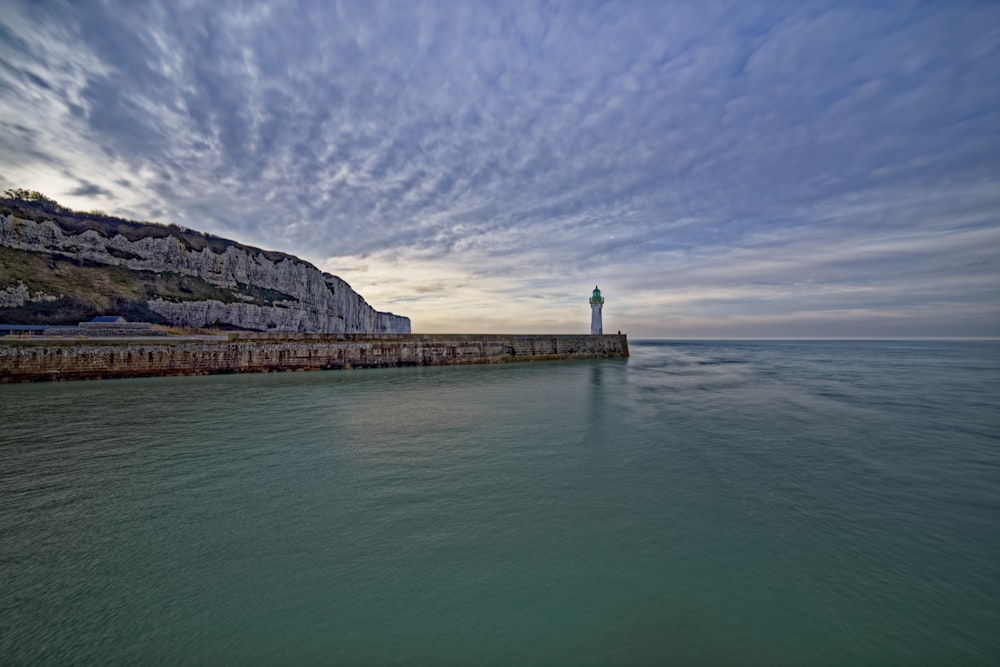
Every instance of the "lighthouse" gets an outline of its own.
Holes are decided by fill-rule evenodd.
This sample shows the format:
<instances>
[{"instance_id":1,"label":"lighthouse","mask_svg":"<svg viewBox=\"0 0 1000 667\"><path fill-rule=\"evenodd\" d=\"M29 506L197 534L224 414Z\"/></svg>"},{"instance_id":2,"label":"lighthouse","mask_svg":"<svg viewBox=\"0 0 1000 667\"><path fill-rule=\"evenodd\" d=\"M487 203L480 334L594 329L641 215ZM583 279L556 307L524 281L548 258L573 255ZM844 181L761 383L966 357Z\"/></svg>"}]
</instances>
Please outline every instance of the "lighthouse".
<instances>
[{"instance_id":1,"label":"lighthouse","mask_svg":"<svg viewBox=\"0 0 1000 667\"><path fill-rule=\"evenodd\" d=\"M589 302L592 310L591 335L603 335L602 314L602 308L605 301L599 289L596 285Z\"/></svg>"}]
</instances>

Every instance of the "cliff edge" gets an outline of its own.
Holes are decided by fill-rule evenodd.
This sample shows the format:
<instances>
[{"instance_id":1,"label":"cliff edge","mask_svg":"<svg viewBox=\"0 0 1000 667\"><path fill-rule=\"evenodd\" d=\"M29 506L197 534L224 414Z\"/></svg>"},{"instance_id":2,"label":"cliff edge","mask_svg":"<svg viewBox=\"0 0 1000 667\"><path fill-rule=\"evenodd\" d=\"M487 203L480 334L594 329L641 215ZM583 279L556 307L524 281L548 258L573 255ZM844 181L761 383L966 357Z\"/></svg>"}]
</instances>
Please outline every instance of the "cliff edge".
<instances>
[{"instance_id":1,"label":"cliff edge","mask_svg":"<svg viewBox=\"0 0 1000 667\"><path fill-rule=\"evenodd\" d=\"M85 214L21 200L0 199L0 322L30 324L76 323L110 311L132 319L195 328L210 327L256 331L332 333L410 333L410 318L375 310L343 280L293 256L261 249L176 226L131 221L98 214Z\"/></svg>"}]
</instances>

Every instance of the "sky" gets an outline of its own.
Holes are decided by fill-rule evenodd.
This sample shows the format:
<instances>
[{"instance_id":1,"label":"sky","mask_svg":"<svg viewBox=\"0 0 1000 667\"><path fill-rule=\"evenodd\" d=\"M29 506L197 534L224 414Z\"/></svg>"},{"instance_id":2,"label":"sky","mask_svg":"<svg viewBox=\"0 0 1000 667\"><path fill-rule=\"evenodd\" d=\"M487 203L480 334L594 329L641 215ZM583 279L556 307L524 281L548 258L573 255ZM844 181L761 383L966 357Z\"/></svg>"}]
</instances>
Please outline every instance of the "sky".
<instances>
[{"instance_id":1,"label":"sky","mask_svg":"<svg viewBox=\"0 0 1000 667\"><path fill-rule=\"evenodd\" d=\"M598 284L605 296L604 327L640 338L1000 336L1000 2L719 1L677 2L280 1L5 1L0 17L0 186L36 189L72 208L175 224L296 255L346 280L376 308L411 317L414 332L588 333L591 290Z\"/></svg>"}]
</instances>

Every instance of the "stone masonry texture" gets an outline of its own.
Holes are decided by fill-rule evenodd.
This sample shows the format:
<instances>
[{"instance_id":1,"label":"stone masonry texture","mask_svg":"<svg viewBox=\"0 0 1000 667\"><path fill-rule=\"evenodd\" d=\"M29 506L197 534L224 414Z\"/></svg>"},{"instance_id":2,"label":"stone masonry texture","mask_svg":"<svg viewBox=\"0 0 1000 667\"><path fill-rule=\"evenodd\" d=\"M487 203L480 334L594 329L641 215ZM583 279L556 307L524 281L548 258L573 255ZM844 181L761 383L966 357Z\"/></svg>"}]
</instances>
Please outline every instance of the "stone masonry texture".
<instances>
[{"instance_id":1,"label":"stone masonry texture","mask_svg":"<svg viewBox=\"0 0 1000 667\"><path fill-rule=\"evenodd\" d=\"M0 382L9 383L39 381L311 370L469 364L628 356L627 338L623 335L459 335L437 334L311 334L239 333L224 339L60 339L0 338Z\"/></svg>"}]
</instances>

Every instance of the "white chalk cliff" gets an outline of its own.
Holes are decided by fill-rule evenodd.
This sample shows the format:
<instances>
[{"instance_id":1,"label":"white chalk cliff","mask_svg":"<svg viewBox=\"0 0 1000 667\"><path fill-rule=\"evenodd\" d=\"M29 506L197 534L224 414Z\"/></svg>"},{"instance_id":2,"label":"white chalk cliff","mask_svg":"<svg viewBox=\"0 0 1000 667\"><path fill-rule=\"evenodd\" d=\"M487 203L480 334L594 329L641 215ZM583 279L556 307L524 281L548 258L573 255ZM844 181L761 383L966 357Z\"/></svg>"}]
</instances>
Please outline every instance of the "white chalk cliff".
<instances>
[{"instance_id":1,"label":"white chalk cliff","mask_svg":"<svg viewBox=\"0 0 1000 667\"><path fill-rule=\"evenodd\" d=\"M171 323L181 326L200 327L224 325L262 331L344 333L410 333L409 318L375 310L344 281L298 258L231 243L220 251L207 247L196 251L175 235L146 236L132 240L120 234L106 236L93 230L72 234L50 219L37 221L0 213L0 245L22 250L62 255L140 271L167 272L198 277L212 284L237 290L248 286L270 290L287 296L262 305L249 298L230 303L214 300L180 300L148 299L148 307ZM3 295L5 300L12 302L32 297L20 286L9 286Z\"/></svg>"}]
</instances>

